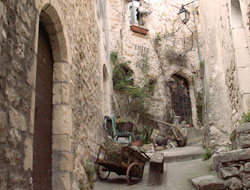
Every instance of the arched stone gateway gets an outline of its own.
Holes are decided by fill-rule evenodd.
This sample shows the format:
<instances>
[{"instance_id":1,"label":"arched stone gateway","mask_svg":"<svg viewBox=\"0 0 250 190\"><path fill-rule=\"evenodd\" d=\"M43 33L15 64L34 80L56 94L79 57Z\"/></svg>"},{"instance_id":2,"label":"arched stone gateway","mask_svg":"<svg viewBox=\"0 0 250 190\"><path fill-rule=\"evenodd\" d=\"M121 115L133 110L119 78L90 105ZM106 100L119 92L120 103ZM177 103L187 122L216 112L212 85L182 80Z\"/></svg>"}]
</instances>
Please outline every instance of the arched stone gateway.
<instances>
[{"instance_id":1,"label":"arched stone gateway","mask_svg":"<svg viewBox=\"0 0 250 190\"><path fill-rule=\"evenodd\" d=\"M72 114L70 102L70 67L65 35L60 18L56 9L51 4L47 4L43 6L37 22L37 26L36 30L38 43L34 45L38 51L37 72L34 73L36 80L35 100L32 107L34 108L33 112L35 112L33 147L33 167L34 189L38 190L61 189L71 189L71 176L73 168L73 159L71 147L72 129ZM46 134L46 139L41 138L43 134L39 132L39 125L43 125L43 121L37 121L37 118L41 117L43 113L40 113L37 104L42 105L46 107L50 107L50 112L46 113L46 118L49 118L47 126L52 125L46 130L51 132ZM47 49L51 49L51 58L47 59L43 55L41 59L42 60L46 59L45 62L40 62L39 57L44 50L44 46L43 44L45 40L41 38L43 32L46 35L47 45ZM38 158L35 156L39 155L39 151L43 151L46 149L51 149L46 154L48 167L45 168L43 163L41 163L42 158ZM39 174L47 172L47 178L44 183L39 181ZM50 59L50 72L46 73L42 70ZM44 143L46 141L47 145L42 146L37 150L35 145ZM39 98L42 94L46 94L41 103L39 103ZM44 87L50 82L50 91ZM43 77L45 73L47 76Z\"/></svg>"}]
</instances>

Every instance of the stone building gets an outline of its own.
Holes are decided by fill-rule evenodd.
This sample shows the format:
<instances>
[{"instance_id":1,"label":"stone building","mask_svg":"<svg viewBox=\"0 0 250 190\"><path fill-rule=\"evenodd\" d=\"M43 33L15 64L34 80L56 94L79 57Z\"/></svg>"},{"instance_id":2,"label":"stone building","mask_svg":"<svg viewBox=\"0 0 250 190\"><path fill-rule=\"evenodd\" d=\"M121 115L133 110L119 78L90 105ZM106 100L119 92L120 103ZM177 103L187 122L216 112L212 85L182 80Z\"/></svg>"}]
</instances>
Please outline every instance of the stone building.
<instances>
[{"instance_id":1,"label":"stone building","mask_svg":"<svg viewBox=\"0 0 250 190\"><path fill-rule=\"evenodd\" d=\"M185 25L179 20L178 13L182 4L189 3L189 1L183 0L172 1L170 0L136 0L132 1L126 0L110 0L108 8L109 15L109 19L110 41L110 52L116 52L123 60L131 62L127 65L132 73L133 80L138 84L142 86L148 82L154 84L154 90L150 98L150 105L149 112L154 118L166 121L171 114L179 115L188 122L198 126L197 101L197 96L201 93L202 89L200 74L200 62L197 50L197 27L195 22L198 18L194 18L192 13L196 11L197 1L190 6L191 18L189 22ZM116 91L113 95L120 100L116 102L122 103L115 108L115 113L124 116L124 108L128 104L121 101L121 95Z\"/></svg>"},{"instance_id":2,"label":"stone building","mask_svg":"<svg viewBox=\"0 0 250 190\"><path fill-rule=\"evenodd\" d=\"M200 0L199 3L200 15L201 37L203 40L202 44L203 48L202 52L205 63L205 77L204 81L205 97L205 125L209 142L211 147L217 150L230 144L230 135L233 130L238 127L239 120L243 114L248 112L250 108L250 87L249 83L250 79L250 54L249 50L250 40L249 19L250 5L248 0L224 0L211 2L206 0Z\"/></svg>"},{"instance_id":3,"label":"stone building","mask_svg":"<svg viewBox=\"0 0 250 190\"><path fill-rule=\"evenodd\" d=\"M61 189L77 189L86 182L86 176L84 170L84 166L87 160L93 161L93 158L96 154L98 146L104 139L102 127L103 116L111 112L110 99L111 87L110 83L109 48L109 40L106 9L106 1L92 0L81 1L75 0L66 1L60 0L24 0L20 1L10 0L6 1L0 0L0 7L0 144L0 190L23 189Z\"/></svg>"}]
</instances>

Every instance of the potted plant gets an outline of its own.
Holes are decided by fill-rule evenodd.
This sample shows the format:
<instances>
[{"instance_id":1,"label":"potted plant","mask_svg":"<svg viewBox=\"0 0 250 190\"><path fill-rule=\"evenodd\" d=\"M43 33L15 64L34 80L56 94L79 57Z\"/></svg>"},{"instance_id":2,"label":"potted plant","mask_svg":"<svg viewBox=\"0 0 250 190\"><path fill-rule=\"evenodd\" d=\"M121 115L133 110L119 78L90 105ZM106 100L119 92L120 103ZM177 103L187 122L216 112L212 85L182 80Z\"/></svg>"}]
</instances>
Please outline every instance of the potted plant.
<instances>
[{"instance_id":1,"label":"potted plant","mask_svg":"<svg viewBox=\"0 0 250 190\"><path fill-rule=\"evenodd\" d=\"M119 119L117 122L117 130L120 132L132 132L133 130L134 125L133 122L132 122L127 119Z\"/></svg>"}]
</instances>

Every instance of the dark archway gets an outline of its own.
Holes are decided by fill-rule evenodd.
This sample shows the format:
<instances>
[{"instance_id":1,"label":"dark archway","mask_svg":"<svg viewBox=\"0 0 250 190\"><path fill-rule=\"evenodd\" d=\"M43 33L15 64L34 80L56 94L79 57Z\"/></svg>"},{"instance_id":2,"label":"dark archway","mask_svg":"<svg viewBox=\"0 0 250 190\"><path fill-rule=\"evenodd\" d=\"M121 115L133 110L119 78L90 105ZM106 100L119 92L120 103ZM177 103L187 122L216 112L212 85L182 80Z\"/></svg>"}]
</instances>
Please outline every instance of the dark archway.
<instances>
[{"instance_id":1,"label":"dark archway","mask_svg":"<svg viewBox=\"0 0 250 190\"><path fill-rule=\"evenodd\" d=\"M39 29L38 51L37 62L36 89L35 102L35 113L34 130L33 165L33 181L34 189L39 190L52 190L52 97L53 75L53 62L52 53L50 45L49 37L45 27L44 28L40 22Z\"/></svg>"},{"instance_id":2,"label":"dark archway","mask_svg":"<svg viewBox=\"0 0 250 190\"><path fill-rule=\"evenodd\" d=\"M170 83L170 87L171 97L172 107L174 111L176 116L181 116L180 122L181 121L185 120L188 123L192 123L192 109L190 95L189 86L188 81L184 78L178 75L174 74L172 77L173 80Z\"/></svg>"}]
</instances>

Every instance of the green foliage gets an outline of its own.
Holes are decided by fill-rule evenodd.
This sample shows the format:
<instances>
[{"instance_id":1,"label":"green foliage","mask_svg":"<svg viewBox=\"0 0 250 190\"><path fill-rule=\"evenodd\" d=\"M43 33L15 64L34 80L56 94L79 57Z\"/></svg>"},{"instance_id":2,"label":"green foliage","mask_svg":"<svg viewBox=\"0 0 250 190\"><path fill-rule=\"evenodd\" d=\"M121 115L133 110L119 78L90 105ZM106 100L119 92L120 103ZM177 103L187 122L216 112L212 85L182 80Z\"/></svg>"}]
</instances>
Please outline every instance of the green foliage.
<instances>
[{"instance_id":1,"label":"green foliage","mask_svg":"<svg viewBox=\"0 0 250 190\"><path fill-rule=\"evenodd\" d=\"M90 189L93 189L94 185L93 182L95 170L94 164L88 160L86 160L84 167L84 169L88 179L88 183L90 184L88 184ZM81 186L82 189L86 189L86 186Z\"/></svg>"},{"instance_id":2,"label":"green foliage","mask_svg":"<svg viewBox=\"0 0 250 190\"><path fill-rule=\"evenodd\" d=\"M162 40L161 33L159 32L158 31L154 40L155 44L155 45L159 45L160 44Z\"/></svg>"},{"instance_id":3,"label":"green foliage","mask_svg":"<svg viewBox=\"0 0 250 190\"><path fill-rule=\"evenodd\" d=\"M147 104L145 100L150 96L149 91L153 91L153 87L150 86L150 90L148 87L141 87L137 85L134 84L133 76L133 72L129 67L129 63L131 63L127 61L127 62L118 59L118 55L115 53L111 53L111 57L113 57L113 60L116 62L113 71L113 86L114 90L118 91L123 94L127 95L128 101L129 99L128 107L130 114L137 114L135 113L145 114L147 111ZM146 56L141 60L142 66L142 70L146 72L147 68L148 70L147 56ZM112 62L112 58L111 59Z\"/></svg>"},{"instance_id":4,"label":"green foliage","mask_svg":"<svg viewBox=\"0 0 250 190\"><path fill-rule=\"evenodd\" d=\"M205 66L205 61L204 60L200 62L200 67L202 70Z\"/></svg>"},{"instance_id":5,"label":"green foliage","mask_svg":"<svg viewBox=\"0 0 250 190\"><path fill-rule=\"evenodd\" d=\"M117 123L125 123L130 122L132 121L128 118L119 118L118 120L117 118Z\"/></svg>"},{"instance_id":6,"label":"green foliage","mask_svg":"<svg viewBox=\"0 0 250 190\"><path fill-rule=\"evenodd\" d=\"M144 144L148 144L152 142L151 136L153 131L153 128L149 127L143 126L142 137Z\"/></svg>"},{"instance_id":7,"label":"green foliage","mask_svg":"<svg viewBox=\"0 0 250 190\"><path fill-rule=\"evenodd\" d=\"M89 177L93 176L95 171L94 166L93 162L92 164L88 159L85 163L84 168L86 175Z\"/></svg>"},{"instance_id":8,"label":"green foliage","mask_svg":"<svg viewBox=\"0 0 250 190\"><path fill-rule=\"evenodd\" d=\"M249 112L243 115L241 120L238 122L241 124L245 123L250 122L250 110Z\"/></svg>"},{"instance_id":9,"label":"green foliage","mask_svg":"<svg viewBox=\"0 0 250 190\"><path fill-rule=\"evenodd\" d=\"M196 100L196 107L197 111L198 119L200 122L201 123L203 123L203 101L202 94L201 93L197 93Z\"/></svg>"},{"instance_id":10,"label":"green foliage","mask_svg":"<svg viewBox=\"0 0 250 190\"><path fill-rule=\"evenodd\" d=\"M132 70L129 69L128 64L129 63L119 63L121 64L116 64L114 69L113 72L113 86L115 90L121 91L125 91L132 87L134 83L132 75L133 74Z\"/></svg>"},{"instance_id":11,"label":"green foliage","mask_svg":"<svg viewBox=\"0 0 250 190\"><path fill-rule=\"evenodd\" d=\"M207 160L212 156L212 152L210 148L206 147L205 151L202 155L202 159L205 160Z\"/></svg>"},{"instance_id":12,"label":"green foliage","mask_svg":"<svg viewBox=\"0 0 250 190\"><path fill-rule=\"evenodd\" d=\"M235 142L237 133L235 129L234 129L231 134L230 137L231 142L234 143Z\"/></svg>"},{"instance_id":13,"label":"green foliage","mask_svg":"<svg viewBox=\"0 0 250 190\"><path fill-rule=\"evenodd\" d=\"M106 142L105 144L104 142L104 146L103 144L105 151L106 159L110 161L118 162L121 155L121 149L123 145L118 143L110 142Z\"/></svg>"},{"instance_id":14,"label":"green foliage","mask_svg":"<svg viewBox=\"0 0 250 190\"><path fill-rule=\"evenodd\" d=\"M118 52L114 51L112 51L110 55L111 62L115 65L117 63L118 59Z\"/></svg>"},{"instance_id":15,"label":"green foliage","mask_svg":"<svg viewBox=\"0 0 250 190\"><path fill-rule=\"evenodd\" d=\"M79 188L81 190L87 190L88 188L83 184L84 185L80 185Z\"/></svg>"}]
</instances>

